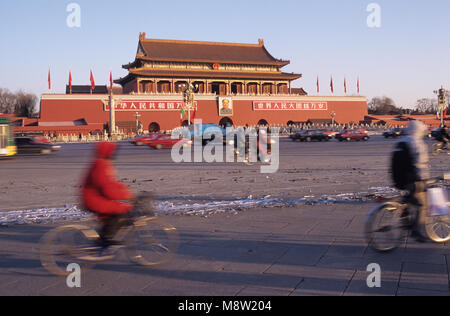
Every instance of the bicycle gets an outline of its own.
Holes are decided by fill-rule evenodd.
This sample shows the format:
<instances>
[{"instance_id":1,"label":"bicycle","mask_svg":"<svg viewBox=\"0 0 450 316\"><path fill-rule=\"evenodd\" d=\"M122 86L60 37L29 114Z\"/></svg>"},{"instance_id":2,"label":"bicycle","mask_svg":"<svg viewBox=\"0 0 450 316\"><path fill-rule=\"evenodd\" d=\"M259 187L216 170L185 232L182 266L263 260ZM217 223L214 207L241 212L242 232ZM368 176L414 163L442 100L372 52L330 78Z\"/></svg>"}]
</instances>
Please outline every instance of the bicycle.
<instances>
[{"instance_id":1,"label":"bicycle","mask_svg":"<svg viewBox=\"0 0 450 316\"><path fill-rule=\"evenodd\" d=\"M418 207L411 203L411 198L403 193L387 199L381 199L377 202L381 203L371 210L366 221L365 232L366 238L369 246L379 252L389 252L395 250L405 238L413 226L415 221ZM449 212L436 214L428 210L424 228L428 238L435 243L444 243L450 241L450 216ZM427 182L427 187L430 188L437 184L440 180L450 180L449 174L443 177L434 179ZM447 204L450 208L450 203Z\"/></svg>"},{"instance_id":2,"label":"bicycle","mask_svg":"<svg viewBox=\"0 0 450 316\"><path fill-rule=\"evenodd\" d=\"M52 274L60 276L68 276L67 266L74 262L87 269L93 265L115 259L122 248L131 262L146 267L155 267L168 261L178 248L178 237L176 228L156 217L153 211L153 196L147 193L139 196L129 217L121 219L123 222L114 240L114 245L105 250L100 242L100 236L94 225L68 225L56 228L45 235L41 240L40 257L42 266Z\"/></svg>"}]
</instances>

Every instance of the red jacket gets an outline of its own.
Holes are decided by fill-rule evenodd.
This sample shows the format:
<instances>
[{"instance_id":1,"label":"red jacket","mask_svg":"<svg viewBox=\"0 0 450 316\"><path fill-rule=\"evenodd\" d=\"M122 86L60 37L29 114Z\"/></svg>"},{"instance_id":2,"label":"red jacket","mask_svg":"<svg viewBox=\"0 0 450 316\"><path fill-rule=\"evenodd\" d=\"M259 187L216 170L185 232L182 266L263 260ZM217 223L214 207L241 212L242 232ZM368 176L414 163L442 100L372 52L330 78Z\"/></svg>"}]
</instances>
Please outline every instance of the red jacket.
<instances>
[{"instance_id":1,"label":"red jacket","mask_svg":"<svg viewBox=\"0 0 450 316\"><path fill-rule=\"evenodd\" d=\"M115 179L115 172L110 160L114 155L117 145L113 143L104 142L97 145L97 158L94 159L91 167L82 187L82 197L84 206L89 210L101 216L116 215L128 213L134 206L118 201L132 198L132 192L126 186Z\"/></svg>"}]
</instances>

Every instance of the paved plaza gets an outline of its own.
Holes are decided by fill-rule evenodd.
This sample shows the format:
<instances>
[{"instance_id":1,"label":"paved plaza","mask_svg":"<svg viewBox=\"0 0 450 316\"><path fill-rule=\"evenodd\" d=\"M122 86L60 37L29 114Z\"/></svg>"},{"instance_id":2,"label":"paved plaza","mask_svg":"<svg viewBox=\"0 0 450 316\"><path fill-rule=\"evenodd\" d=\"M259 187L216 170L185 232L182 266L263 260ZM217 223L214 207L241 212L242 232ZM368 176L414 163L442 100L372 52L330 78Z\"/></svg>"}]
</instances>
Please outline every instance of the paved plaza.
<instances>
[{"instance_id":1,"label":"paved plaza","mask_svg":"<svg viewBox=\"0 0 450 316\"><path fill-rule=\"evenodd\" d=\"M218 213L207 216L161 215L163 219L177 227L180 240L179 248L171 262L156 268L143 268L130 264L124 256L107 264L101 264L83 272L80 289L68 289L65 279L49 275L41 266L39 258L39 240L48 231L58 225L25 225L0 227L0 295L111 295L194 296L277 296L320 295L449 295L450 245L420 244L408 239L398 250L388 254L379 254L368 248L363 233L366 216L374 204L369 201L350 201L333 204L301 205L290 208L257 208ZM257 166L227 165L212 166L208 165L173 165L166 161L168 152L158 152L135 148L125 144L117 162L119 176L137 192L140 186L155 191L160 196L186 196L193 197L202 195L233 198L253 192L256 197L270 194L284 198L299 196L352 192L386 184L388 180L386 161L394 142L375 139L368 143L299 144L283 141L280 173L268 176L256 174ZM62 152L52 157L20 157L2 166L2 172L9 173L7 193L18 189L29 190L21 199L11 199L8 194L5 200L5 211L63 205L64 194L70 201L76 199L76 182L90 158L91 145L67 145ZM381 267L381 288L368 288L367 280L371 274L367 269L373 262ZM433 161L435 174L445 170L444 157ZM180 175L194 174L190 179L178 178L169 171L170 167ZM68 182L58 188L50 184L59 182L64 177ZM26 179L20 168L33 176ZM272 192L266 183L275 183ZM186 185L187 181L195 181L197 185ZM195 192L196 188L205 188L203 192ZM267 181L262 185L257 181Z\"/></svg>"},{"instance_id":2,"label":"paved plaza","mask_svg":"<svg viewBox=\"0 0 450 316\"><path fill-rule=\"evenodd\" d=\"M96 266L82 274L81 289L68 289L65 278L50 276L40 265L37 240L52 227L46 226L22 226L0 229L0 243L3 255L0 260L0 295L132 295L205 296L273 296L322 295L449 295L450 245L418 244L410 240L395 252L388 254L377 254L367 247L362 230L368 205L349 205L342 204L327 206L306 206L299 209L255 209L235 215L215 215L209 218L194 216L169 216L164 218L179 228L180 246L175 257L167 264L154 269L138 267L130 264L124 256L113 262ZM369 288L366 282L372 272L367 272L368 265L374 263L381 266L381 288Z\"/></svg>"}]
</instances>

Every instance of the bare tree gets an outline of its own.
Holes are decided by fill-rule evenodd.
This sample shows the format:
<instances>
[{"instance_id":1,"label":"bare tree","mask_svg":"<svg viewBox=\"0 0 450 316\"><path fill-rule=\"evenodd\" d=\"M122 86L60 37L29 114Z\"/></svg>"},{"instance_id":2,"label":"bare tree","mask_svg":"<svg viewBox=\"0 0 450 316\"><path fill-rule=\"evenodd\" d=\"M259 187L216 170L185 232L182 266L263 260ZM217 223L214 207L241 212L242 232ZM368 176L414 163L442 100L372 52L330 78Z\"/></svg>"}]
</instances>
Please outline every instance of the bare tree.
<instances>
[{"instance_id":1,"label":"bare tree","mask_svg":"<svg viewBox=\"0 0 450 316\"><path fill-rule=\"evenodd\" d=\"M38 97L34 94L28 93L21 91L13 93L6 89L0 88L0 113L11 114L23 117L33 117L37 111L36 106L38 101Z\"/></svg>"},{"instance_id":2,"label":"bare tree","mask_svg":"<svg viewBox=\"0 0 450 316\"><path fill-rule=\"evenodd\" d=\"M438 103L436 99L423 98L418 100L417 99L415 111L416 109L416 114L433 114L437 113L438 107Z\"/></svg>"},{"instance_id":3,"label":"bare tree","mask_svg":"<svg viewBox=\"0 0 450 316\"><path fill-rule=\"evenodd\" d=\"M36 95L28 93L19 92L18 94L17 92L17 105L15 114L22 117L33 117L36 112L36 105L38 101L38 99Z\"/></svg>"},{"instance_id":4,"label":"bare tree","mask_svg":"<svg viewBox=\"0 0 450 316\"><path fill-rule=\"evenodd\" d=\"M399 115L403 114L403 110L395 105L395 102L390 98L385 96L383 97L376 97L371 100L368 104L369 112L370 114L381 115Z\"/></svg>"}]
</instances>

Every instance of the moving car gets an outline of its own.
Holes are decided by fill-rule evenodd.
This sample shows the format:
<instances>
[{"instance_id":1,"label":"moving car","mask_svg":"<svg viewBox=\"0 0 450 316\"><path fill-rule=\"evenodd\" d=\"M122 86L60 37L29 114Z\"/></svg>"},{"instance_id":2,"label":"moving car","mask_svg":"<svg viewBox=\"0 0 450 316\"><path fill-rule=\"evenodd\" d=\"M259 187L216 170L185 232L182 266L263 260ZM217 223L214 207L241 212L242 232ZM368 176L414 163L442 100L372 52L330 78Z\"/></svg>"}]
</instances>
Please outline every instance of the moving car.
<instances>
[{"instance_id":1,"label":"moving car","mask_svg":"<svg viewBox=\"0 0 450 316\"><path fill-rule=\"evenodd\" d=\"M131 143L137 146L142 146L147 145L152 141L159 135L164 135L160 133L152 133L152 134L141 136L139 136L130 141L132 142Z\"/></svg>"},{"instance_id":2,"label":"moving car","mask_svg":"<svg viewBox=\"0 0 450 316\"><path fill-rule=\"evenodd\" d=\"M188 128L192 142L201 142L203 146L205 146L210 143L222 143L223 145L227 145L227 130L221 126L217 124L198 124L190 125ZM222 135L221 139L216 139L216 135ZM229 145L233 145L234 143ZM235 139L234 137L231 138Z\"/></svg>"},{"instance_id":3,"label":"moving car","mask_svg":"<svg viewBox=\"0 0 450 316\"><path fill-rule=\"evenodd\" d=\"M17 154L17 148L14 142L10 124L13 117L12 115L4 115L0 114L0 158L5 157L11 157Z\"/></svg>"},{"instance_id":4,"label":"moving car","mask_svg":"<svg viewBox=\"0 0 450 316\"><path fill-rule=\"evenodd\" d=\"M307 132L306 130L297 130L292 134L290 136L291 140L295 142L296 141L300 141L301 135Z\"/></svg>"},{"instance_id":5,"label":"moving car","mask_svg":"<svg viewBox=\"0 0 450 316\"><path fill-rule=\"evenodd\" d=\"M40 135L34 135L36 136L32 136L34 142L39 143L46 143L48 144L52 142L45 137Z\"/></svg>"},{"instance_id":6,"label":"moving car","mask_svg":"<svg viewBox=\"0 0 450 316\"><path fill-rule=\"evenodd\" d=\"M16 137L15 141L17 148L19 154L40 154L47 155L60 150L61 146L54 145L50 143L36 142L33 137Z\"/></svg>"},{"instance_id":7,"label":"moving car","mask_svg":"<svg viewBox=\"0 0 450 316\"><path fill-rule=\"evenodd\" d=\"M160 150L160 149L167 148L173 148L176 144L180 143L184 146L190 146L192 145L192 141L187 139L181 139L183 138L177 139L173 139L172 140L171 135L162 134L158 135L155 135L155 137L148 145L149 147Z\"/></svg>"},{"instance_id":8,"label":"moving car","mask_svg":"<svg viewBox=\"0 0 450 316\"><path fill-rule=\"evenodd\" d=\"M338 132L330 130L325 129L321 129L318 131L320 131L326 135L331 139L334 139L335 137L338 133Z\"/></svg>"},{"instance_id":9,"label":"moving car","mask_svg":"<svg viewBox=\"0 0 450 316\"><path fill-rule=\"evenodd\" d=\"M367 141L371 138L370 137L367 130L363 129L348 129L336 135L336 138L340 141L350 141L354 140L359 141L364 140L362 141Z\"/></svg>"},{"instance_id":10,"label":"moving car","mask_svg":"<svg viewBox=\"0 0 450 316\"><path fill-rule=\"evenodd\" d=\"M319 130L309 130L305 131L300 131L294 134L291 138L294 141L308 142L317 141L327 141L331 138L328 135L323 132Z\"/></svg>"},{"instance_id":11,"label":"moving car","mask_svg":"<svg viewBox=\"0 0 450 316\"><path fill-rule=\"evenodd\" d=\"M386 138L391 138L389 137L395 138L399 137L404 136L405 132L403 128L395 128L395 129L388 131L387 131L382 135Z\"/></svg>"}]
</instances>

